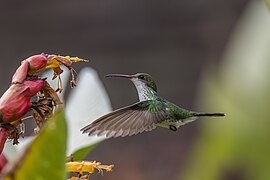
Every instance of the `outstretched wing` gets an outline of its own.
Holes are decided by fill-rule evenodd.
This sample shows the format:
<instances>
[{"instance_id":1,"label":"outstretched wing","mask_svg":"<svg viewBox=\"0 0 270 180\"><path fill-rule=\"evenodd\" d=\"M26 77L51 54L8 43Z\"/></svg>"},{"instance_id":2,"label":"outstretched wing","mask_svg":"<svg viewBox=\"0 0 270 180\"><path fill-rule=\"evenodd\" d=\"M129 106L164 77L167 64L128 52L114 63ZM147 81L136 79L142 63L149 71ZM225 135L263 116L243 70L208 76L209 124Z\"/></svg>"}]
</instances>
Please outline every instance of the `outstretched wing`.
<instances>
[{"instance_id":1,"label":"outstretched wing","mask_svg":"<svg viewBox=\"0 0 270 180\"><path fill-rule=\"evenodd\" d=\"M144 131L148 131L152 130L156 128L156 124L161 122L166 119L166 109L164 104L159 101L155 100L146 100L148 101L143 101L114 111L103 116L99 118L90 124L80 130L84 133L88 133L88 135L106 135L106 137L116 137L123 136L121 137L135 135Z\"/></svg>"}]
</instances>

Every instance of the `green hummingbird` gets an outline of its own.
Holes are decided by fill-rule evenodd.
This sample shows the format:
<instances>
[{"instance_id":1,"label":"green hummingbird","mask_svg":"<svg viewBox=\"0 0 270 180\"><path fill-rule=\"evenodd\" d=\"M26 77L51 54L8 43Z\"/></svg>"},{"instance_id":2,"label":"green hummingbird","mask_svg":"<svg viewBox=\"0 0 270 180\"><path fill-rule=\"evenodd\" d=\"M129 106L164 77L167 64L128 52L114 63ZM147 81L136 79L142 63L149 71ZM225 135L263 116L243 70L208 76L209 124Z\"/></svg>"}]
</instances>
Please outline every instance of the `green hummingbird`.
<instances>
[{"instance_id":1,"label":"green hummingbird","mask_svg":"<svg viewBox=\"0 0 270 180\"><path fill-rule=\"evenodd\" d=\"M226 115L223 113L210 113L196 112L183 109L159 96L157 93L157 87L155 82L152 77L148 74L144 73L138 73L133 75L115 74L110 74L105 77L115 77L126 78L132 81L136 87L138 94L139 98L139 102L129 106L118 109L107 114L97 119L88 125L81 129L82 133L88 133L88 135L106 135L106 137L123 137L129 135L129 136L148 131L155 129L157 126L170 129L170 130L175 131L181 126L193 121L197 119L202 116L217 117Z\"/></svg>"}]
</instances>

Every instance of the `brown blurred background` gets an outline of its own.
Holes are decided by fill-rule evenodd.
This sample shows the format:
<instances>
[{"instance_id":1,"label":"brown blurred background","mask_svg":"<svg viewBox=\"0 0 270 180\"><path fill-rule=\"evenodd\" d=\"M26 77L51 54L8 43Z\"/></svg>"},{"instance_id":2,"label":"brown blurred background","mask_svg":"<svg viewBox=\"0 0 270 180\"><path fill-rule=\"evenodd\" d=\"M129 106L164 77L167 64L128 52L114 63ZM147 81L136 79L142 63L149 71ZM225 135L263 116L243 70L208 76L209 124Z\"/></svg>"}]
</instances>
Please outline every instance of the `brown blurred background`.
<instances>
[{"instance_id":1,"label":"brown blurred background","mask_svg":"<svg viewBox=\"0 0 270 180\"><path fill-rule=\"evenodd\" d=\"M184 0L169 0L165 1L159 0L88 0L36 1L32 0L18 1L1 1L0 10L0 52L1 56L0 69L1 94L7 89L12 75L21 61L28 56L42 52L77 56L92 60L89 65L97 70L108 92L114 109L124 106L137 101L137 95L132 83L124 80L107 80L102 77L109 73L126 73L147 72L153 76L157 82L160 95L182 107L197 110L195 102L198 82L201 73L205 67L210 66L218 67L221 56L229 36L248 1L244 0L225 1L221 0L200 0L196 1ZM91 153L88 158L106 163L112 163L116 165L113 173L103 176L96 176L92 179L137 180L153 179L158 180L166 179L171 180L178 179L184 166L191 145L199 130L199 121L181 128L176 132L160 129L132 137L111 139L104 142ZM86 64L79 64L74 67L79 69ZM219 111L217 108L212 111Z\"/></svg>"}]
</instances>

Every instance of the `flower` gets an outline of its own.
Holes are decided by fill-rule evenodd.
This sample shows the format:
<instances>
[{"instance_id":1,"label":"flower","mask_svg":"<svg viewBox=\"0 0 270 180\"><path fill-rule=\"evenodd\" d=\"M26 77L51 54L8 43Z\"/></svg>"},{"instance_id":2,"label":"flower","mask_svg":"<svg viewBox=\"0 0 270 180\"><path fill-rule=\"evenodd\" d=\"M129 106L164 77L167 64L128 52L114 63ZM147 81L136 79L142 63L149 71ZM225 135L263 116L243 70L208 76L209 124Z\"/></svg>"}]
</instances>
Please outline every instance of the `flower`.
<instances>
[{"instance_id":1,"label":"flower","mask_svg":"<svg viewBox=\"0 0 270 180\"><path fill-rule=\"evenodd\" d=\"M62 65L66 67L70 70L72 76L71 87L76 86L74 71L71 66L74 62L85 61L77 57L73 58L68 56L64 57L62 56L41 54L32 56L23 61L13 76L11 85L0 99L0 121L1 125L0 132L0 147L1 153L7 138L14 139L13 144L18 144L18 139L22 133L15 127L18 125L23 125L22 118L31 108L32 113L37 125L34 132L38 132L43 125L43 122L50 117L54 109L54 105L59 105L63 103L58 96L56 91L62 92L62 81L59 75L63 73L61 66ZM105 91L100 82L98 81L97 74L94 70L88 68L82 71L82 82L78 85L82 87L76 92L79 94L70 97L75 97L70 104L71 109L67 111L69 133L68 150L68 154L80 150L80 148L87 148L93 144L105 138L103 137L98 137L90 138L81 134L80 131L81 127L89 123L88 119L93 120L111 110L110 103ZM82 173L84 172L93 173L95 167L101 174L104 170L111 171L113 166L101 165L101 163L84 161L71 162L66 165L70 171ZM46 80L37 77L37 73L47 69L52 69L54 72L52 79L59 78L57 90L55 91ZM10 143L5 146L2 156L6 158L1 160L4 166L8 161L12 161L9 157L16 157L13 152L17 153L15 146L10 146ZM88 106L95 107L95 114L87 113L82 116L83 112L92 112L86 109L80 108L81 107L87 108ZM35 96L37 97L36 101L31 102L31 98ZM71 112L77 109L75 116ZM90 81L90 87L82 88L89 84ZM89 92L90 89L94 89L97 91ZM98 101L99 101L100 106L96 106ZM80 102L87 102L82 104L79 106ZM92 138L92 142L88 140Z\"/></svg>"},{"instance_id":2,"label":"flower","mask_svg":"<svg viewBox=\"0 0 270 180\"><path fill-rule=\"evenodd\" d=\"M65 109L68 127L68 140L67 155L72 154L78 150L97 143L105 139L105 137L88 136L80 133L80 129L84 126L97 118L102 115L106 114L112 110L108 96L99 78L97 73L93 68L88 67L83 69L82 69L78 75L78 84L76 88L72 90L69 96L65 105ZM34 136L30 137L27 137L23 139L20 139L20 144L14 146L8 141L3 151L9 162L15 158L17 153L26 147L32 140ZM50 80L52 76L50 73L47 72L43 74L44 77L48 77L48 81L53 88L57 88L58 83ZM68 72L64 71L61 76L63 80L62 82L65 87L68 83L69 74ZM65 90L61 93L58 93L59 97L63 98Z\"/></svg>"}]
</instances>

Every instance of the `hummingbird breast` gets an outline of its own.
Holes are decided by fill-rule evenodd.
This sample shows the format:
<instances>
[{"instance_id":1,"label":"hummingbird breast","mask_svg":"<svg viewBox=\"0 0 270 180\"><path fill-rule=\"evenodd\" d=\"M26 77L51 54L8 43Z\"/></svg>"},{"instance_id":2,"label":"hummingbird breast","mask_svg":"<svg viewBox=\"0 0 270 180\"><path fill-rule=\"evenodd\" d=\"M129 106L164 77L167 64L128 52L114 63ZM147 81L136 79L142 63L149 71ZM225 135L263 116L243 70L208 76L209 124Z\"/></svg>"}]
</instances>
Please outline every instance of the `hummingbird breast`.
<instances>
[{"instance_id":1,"label":"hummingbird breast","mask_svg":"<svg viewBox=\"0 0 270 180\"><path fill-rule=\"evenodd\" d=\"M156 92L155 93L152 89L143 87L142 86L138 86L137 88L139 99L140 101L153 100L157 99L158 98Z\"/></svg>"}]
</instances>

